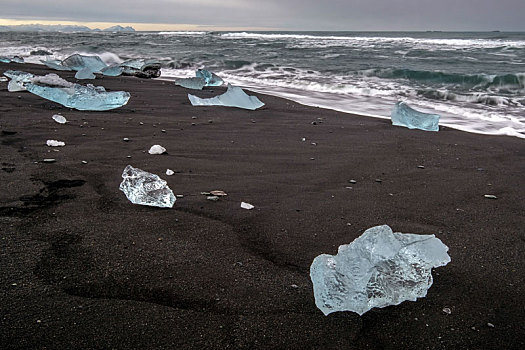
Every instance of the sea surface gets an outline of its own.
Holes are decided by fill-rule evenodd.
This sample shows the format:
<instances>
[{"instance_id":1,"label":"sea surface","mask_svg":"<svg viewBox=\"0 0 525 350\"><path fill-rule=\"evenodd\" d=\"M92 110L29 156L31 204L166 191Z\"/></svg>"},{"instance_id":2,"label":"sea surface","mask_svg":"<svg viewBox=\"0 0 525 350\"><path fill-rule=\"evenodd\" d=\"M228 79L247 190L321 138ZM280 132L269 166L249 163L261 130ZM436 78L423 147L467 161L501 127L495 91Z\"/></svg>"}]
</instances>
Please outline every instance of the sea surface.
<instances>
[{"instance_id":1,"label":"sea surface","mask_svg":"<svg viewBox=\"0 0 525 350\"><path fill-rule=\"evenodd\" d=\"M0 56L21 55L28 62L36 63L45 58L64 58L74 53L99 55L108 63L119 62L131 58L152 58L160 60L163 64L161 80L194 76L194 69L207 68L220 76L227 82L253 90L283 97L305 104L376 117L388 117L396 101L405 101L417 110L441 115L440 124L471 132L486 134L501 134L525 138L525 33L485 32L468 33L439 32L146 32L124 33L86 32L77 33L37 32L30 33L0 32Z\"/></svg>"}]
</instances>

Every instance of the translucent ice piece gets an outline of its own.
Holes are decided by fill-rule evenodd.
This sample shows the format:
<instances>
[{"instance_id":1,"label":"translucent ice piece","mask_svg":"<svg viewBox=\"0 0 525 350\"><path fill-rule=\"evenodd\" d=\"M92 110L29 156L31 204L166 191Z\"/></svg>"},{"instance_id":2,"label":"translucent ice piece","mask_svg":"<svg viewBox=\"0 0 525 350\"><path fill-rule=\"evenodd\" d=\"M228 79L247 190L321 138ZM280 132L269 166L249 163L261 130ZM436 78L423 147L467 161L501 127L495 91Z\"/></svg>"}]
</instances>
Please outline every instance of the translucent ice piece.
<instances>
[{"instance_id":1,"label":"translucent ice piece","mask_svg":"<svg viewBox=\"0 0 525 350\"><path fill-rule=\"evenodd\" d=\"M209 70L202 69L198 69L196 72L196 77L204 79L206 84L205 86L219 86L223 85L224 81L214 73L207 71Z\"/></svg>"},{"instance_id":2,"label":"translucent ice piece","mask_svg":"<svg viewBox=\"0 0 525 350\"><path fill-rule=\"evenodd\" d=\"M10 58L8 57L0 57L0 62L5 63L24 63L24 59L23 58L18 56L15 56Z\"/></svg>"},{"instance_id":3,"label":"translucent ice piece","mask_svg":"<svg viewBox=\"0 0 525 350\"><path fill-rule=\"evenodd\" d=\"M8 91L11 92L25 91L27 89L24 87L15 80L10 80L8 84Z\"/></svg>"},{"instance_id":4,"label":"translucent ice piece","mask_svg":"<svg viewBox=\"0 0 525 350\"><path fill-rule=\"evenodd\" d=\"M391 116L392 124L398 126L402 126L406 127L410 129L419 129L427 131L439 131L439 122L440 116L436 114L429 114L417 111L413 109L403 102L398 102L394 107Z\"/></svg>"},{"instance_id":5,"label":"translucent ice piece","mask_svg":"<svg viewBox=\"0 0 525 350\"><path fill-rule=\"evenodd\" d=\"M241 88L232 86L233 85L228 84L228 90L223 94L212 98L204 99L200 98L189 94L188 96L190 101L193 106L215 106L213 105L223 106L243 108L245 109L254 110L265 105L256 97L247 95Z\"/></svg>"},{"instance_id":6,"label":"translucent ice piece","mask_svg":"<svg viewBox=\"0 0 525 350\"><path fill-rule=\"evenodd\" d=\"M155 78L160 76L161 72L160 73L161 63L156 60L132 59L133 60L128 60L120 64L123 69L122 75L128 75L140 77L145 78Z\"/></svg>"},{"instance_id":7,"label":"translucent ice piece","mask_svg":"<svg viewBox=\"0 0 525 350\"><path fill-rule=\"evenodd\" d=\"M205 80L202 78L197 78L191 78L177 79L175 83L176 85L181 86L185 88L191 89L202 90L202 89L206 84Z\"/></svg>"},{"instance_id":8,"label":"translucent ice piece","mask_svg":"<svg viewBox=\"0 0 525 350\"><path fill-rule=\"evenodd\" d=\"M10 63L11 61L11 59L7 57L0 57L0 62L3 63Z\"/></svg>"},{"instance_id":9,"label":"translucent ice piece","mask_svg":"<svg viewBox=\"0 0 525 350\"><path fill-rule=\"evenodd\" d=\"M160 145L154 145L149 149L148 153L153 155L158 154L162 154L166 152L166 149Z\"/></svg>"},{"instance_id":10,"label":"translucent ice piece","mask_svg":"<svg viewBox=\"0 0 525 350\"><path fill-rule=\"evenodd\" d=\"M95 79L96 77L92 70L89 68L85 68L81 70L80 70L75 74L75 78L80 80L87 79Z\"/></svg>"},{"instance_id":11,"label":"translucent ice piece","mask_svg":"<svg viewBox=\"0 0 525 350\"><path fill-rule=\"evenodd\" d=\"M48 67L56 70L67 71L71 71L72 69L68 67L62 65L62 61L58 60L39 60Z\"/></svg>"},{"instance_id":12,"label":"translucent ice piece","mask_svg":"<svg viewBox=\"0 0 525 350\"><path fill-rule=\"evenodd\" d=\"M101 73L106 76L119 76L121 75L123 71L123 67L119 66L120 65L116 65L114 66L109 66L101 70Z\"/></svg>"},{"instance_id":13,"label":"translucent ice piece","mask_svg":"<svg viewBox=\"0 0 525 350\"><path fill-rule=\"evenodd\" d=\"M108 66L103 62L99 56L86 56L78 54L75 54L68 57L61 62L62 66L68 67L76 71L81 71L87 68L92 72L99 72Z\"/></svg>"},{"instance_id":14,"label":"translucent ice piece","mask_svg":"<svg viewBox=\"0 0 525 350\"><path fill-rule=\"evenodd\" d=\"M120 190L124 192L126 196L132 203L136 204L160 207L165 207L172 208L176 200L176 199L171 189L167 186L167 182L161 179L159 176L128 165L124 170L122 174L123 180L120 185Z\"/></svg>"},{"instance_id":15,"label":"translucent ice piece","mask_svg":"<svg viewBox=\"0 0 525 350\"><path fill-rule=\"evenodd\" d=\"M47 140L46 142L47 146L54 147L61 147L65 146L65 142L56 140Z\"/></svg>"},{"instance_id":16,"label":"translucent ice piece","mask_svg":"<svg viewBox=\"0 0 525 350\"><path fill-rule=\"evenodd\" d=\"M255 207L252 204L244 202L241 202L241 208L249 210L253 209Z\"/></svg>"},{"instance_id":17,"label":"translucent ice piece","mask_svg":"<svg viewBox=\"0 0 525 350\"><path fill-rule=\"evenodd\" d=\"M58 123L61 124L65 124L67 122L66 118L61 115L56 114L52 116L52 119Z\"/></svg>"},{"instance_id":18,"label":"translucent ice piece","mask_svg":"<svg viewBox=\"0 0 525 350\"><path fill-rule=\"evenodd\" d=\"M390 227L385 225L370 228L350 244L340 246L336 256L324 254L317 256L310 267L310 274L313 284L316 306L326 315L338 311L352 311L361 315L375 307L381 308L391 305L397 305L406 300L416 301L418 297L424 297L433 282L431 271L434 267L443 266L450 262L450 258L447 253L448 249L440 240L433 235L424 235L397 233L393 233Z\"/></svg>"},{"instance_id":19,"label":"translucent ice piece","mask_svg":"<svg viewBox=\"0 0 525 350\"><path fill-rule=\"evenodd\" d=\"M49 74L45 76L33 76L32 74L18 71L8 71L3 74L14 80L25 88L30 92L39 96L58 103L70 108L74 108L78 110L95 110L99 111L108 110L120 107L126 104L130 98L130 94L124 91L106 92L105 87L89 85L85 86L78 84L74 84L65 80L54 74Z\"/></svg>"}]
</instances>

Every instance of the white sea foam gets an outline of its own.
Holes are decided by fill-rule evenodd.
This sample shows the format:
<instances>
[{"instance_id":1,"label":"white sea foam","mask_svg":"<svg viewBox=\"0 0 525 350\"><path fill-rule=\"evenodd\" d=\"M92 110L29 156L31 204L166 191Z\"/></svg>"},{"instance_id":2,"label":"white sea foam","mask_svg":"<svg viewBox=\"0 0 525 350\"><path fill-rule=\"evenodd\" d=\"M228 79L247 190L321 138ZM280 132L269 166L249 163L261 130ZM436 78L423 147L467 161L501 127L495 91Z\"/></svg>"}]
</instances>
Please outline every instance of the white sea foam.
<instances>
[{"instance_id":1,"label":"white sea foam","mask_svg":"<svg viewBox=\"0 0 525 350\"><path fill-rule=\"evenodd\" d=\"M205 35L209 33L210 32L202 31L166 31L162 32L158 32L159 35L171 35L175 36L177 35L186 36L201 35Z\"/></svg>"}]
</instances>

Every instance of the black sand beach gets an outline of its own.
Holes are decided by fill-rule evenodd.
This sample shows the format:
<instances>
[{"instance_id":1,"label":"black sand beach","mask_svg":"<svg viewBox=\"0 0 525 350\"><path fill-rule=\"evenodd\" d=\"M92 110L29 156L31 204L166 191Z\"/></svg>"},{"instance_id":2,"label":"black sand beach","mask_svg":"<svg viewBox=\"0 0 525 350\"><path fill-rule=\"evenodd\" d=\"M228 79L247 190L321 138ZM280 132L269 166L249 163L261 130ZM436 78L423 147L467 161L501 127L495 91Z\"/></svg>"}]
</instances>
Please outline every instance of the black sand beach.
<instances>
[{"instance_id":1,"label":"black sand beach","mask_svg":"<svg viewBox=\"0 0 525 350\"><path fill-rule=\"evenodd\" d=\"M394 127L389 120L370 118L300 105L280 98L256 94L267 106L255 111L221 107L192 107L187 98L188 91L169 82L124 77L95 79L94 83L110 90L128 90L132 97L126 106L109 112L84 112L71 110L26 92L8 93L7 82L0 82L0 282L0 344L2 349L475 349L523 349L525 345L525 260L524 203L525 141L514 137L471 134L444 127L437 133ZM350 243L368 228L386 223L396 232L434 234L450 248L451 264L434 270L434 283L425 298L382 309L373 309L362 316L346 311L325 316L316 308L308 269L314 257L322 253L335 254L339 245ZM160 175L179 197L172 210L133 205L119 189L122 171L127 164ZM37 65L0 64L0 70L17 69L40 74L52 72ZM214 203L199 193L221 189L229 195ZM167 155L151 155L146 152L154 143L166 147ZM66 146L54 149L44 145L49 138L66 142ZM196 95L209 98L221 92L224 88L207 89ZM62 114L69 122L62 126L51 119L53 114ZM241 200L255 205L251 212L240 208ZM57 72L73 82L73 72ZM44 158L56 158L56 163L41 163ZM173 176L164 175L167 168L175 170ZM498 199L486 199L485 194L495 195Z\"/></svg>"}]
</instances>

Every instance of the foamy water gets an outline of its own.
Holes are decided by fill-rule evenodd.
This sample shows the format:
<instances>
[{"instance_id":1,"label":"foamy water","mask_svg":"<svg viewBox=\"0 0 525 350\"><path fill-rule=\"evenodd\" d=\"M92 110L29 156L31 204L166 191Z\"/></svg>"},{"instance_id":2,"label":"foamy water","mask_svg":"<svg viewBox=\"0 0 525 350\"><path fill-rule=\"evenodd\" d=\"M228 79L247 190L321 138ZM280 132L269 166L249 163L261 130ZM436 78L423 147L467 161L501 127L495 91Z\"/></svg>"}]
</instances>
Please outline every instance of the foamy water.
<instances>
[{"instance_id":1,"label":"foamy water","mask_svg":"<svg viewBox=\"0 0 525 350\"><path fill-rule=\"evenodd\" d=\"M242 32L217 33L201 31L180 32L114 33L30 33L0 33L0 55L21 55L29 62L38 63L47 56L31 55L31 51L42 49L50 52L49 58L64 58L73 53L97 54L109 64L131 58L157 58L163 63L162 79L193 76L196 68L208 68L230 83L256 91L283 97L305 104L376 117L388 117L393 106L398 101L405 101L418 110L442 115L440 124L474 133L505 135L525 138L525 34L521 33L320 33L284 32L266 33Z\"/></svg>"}]
</instances>

